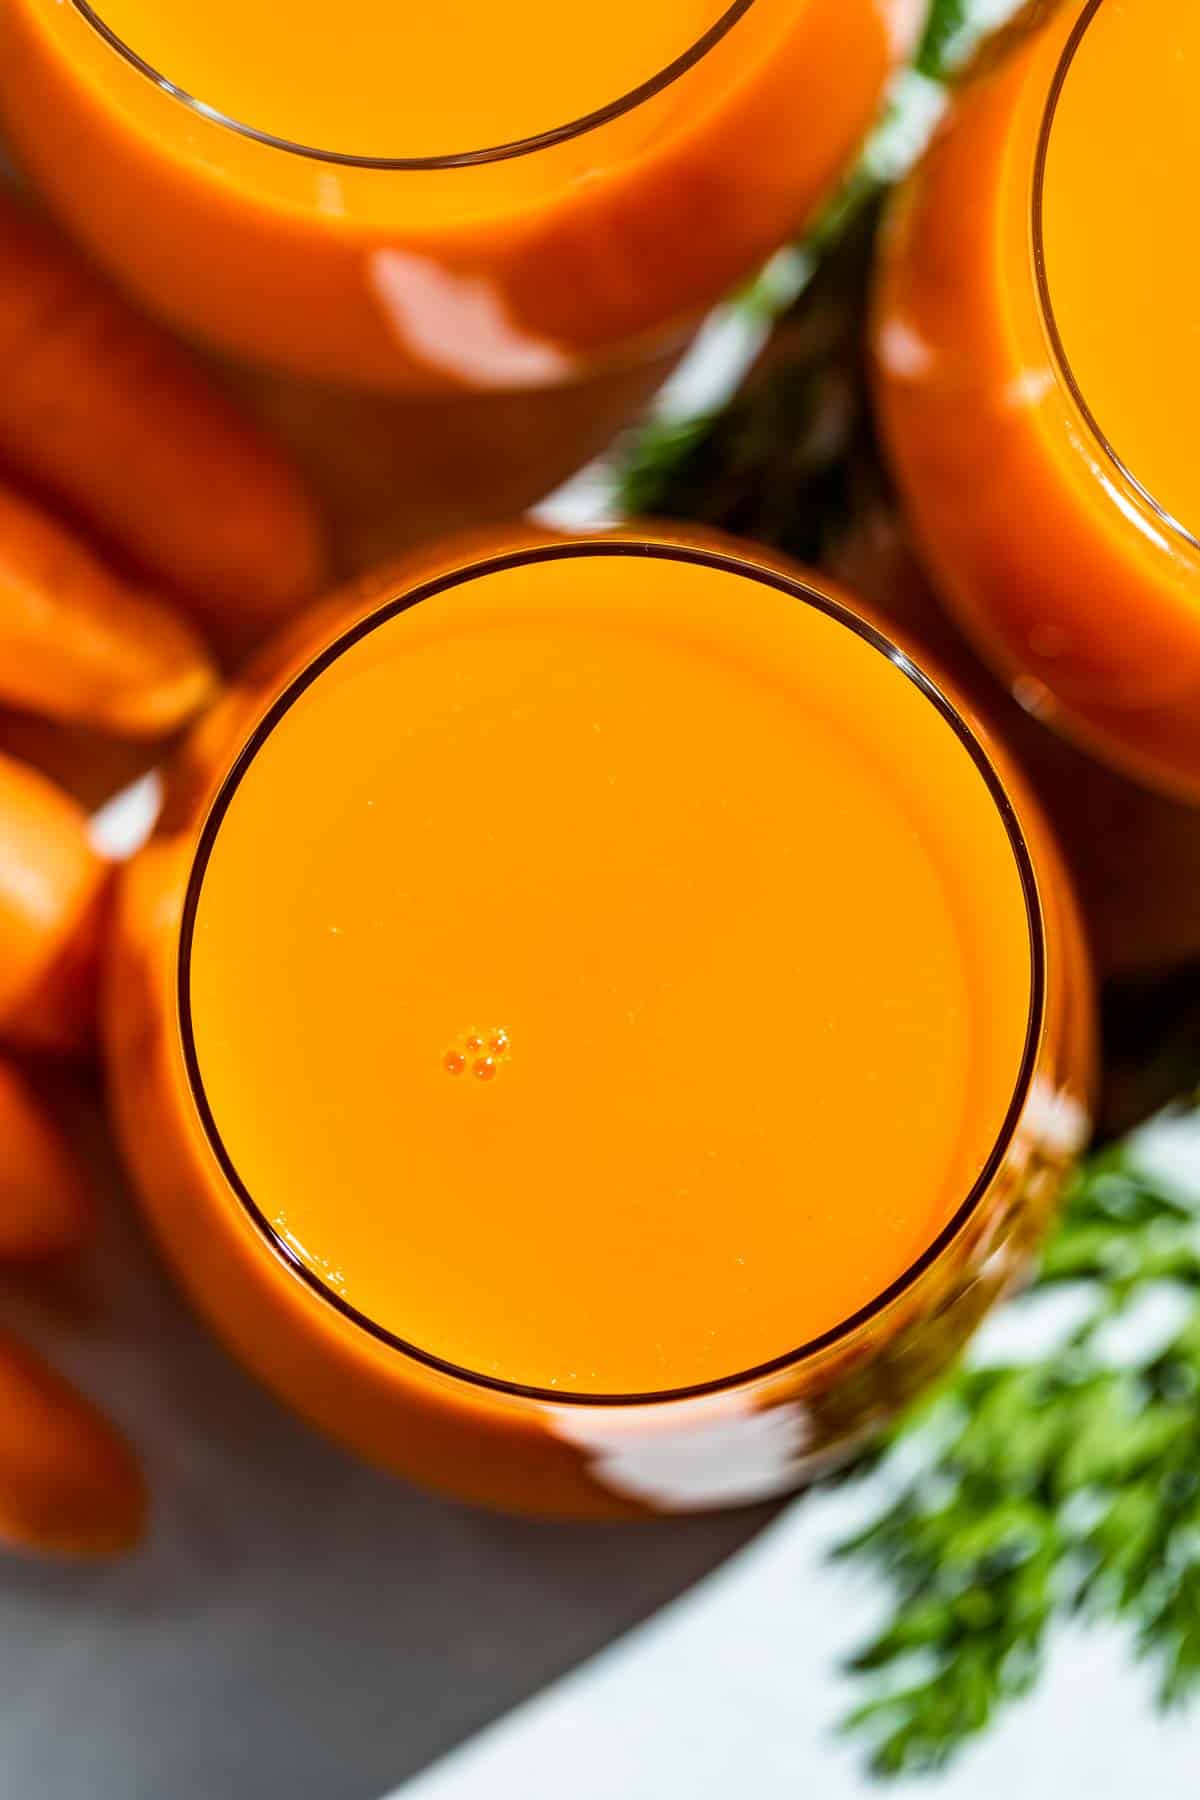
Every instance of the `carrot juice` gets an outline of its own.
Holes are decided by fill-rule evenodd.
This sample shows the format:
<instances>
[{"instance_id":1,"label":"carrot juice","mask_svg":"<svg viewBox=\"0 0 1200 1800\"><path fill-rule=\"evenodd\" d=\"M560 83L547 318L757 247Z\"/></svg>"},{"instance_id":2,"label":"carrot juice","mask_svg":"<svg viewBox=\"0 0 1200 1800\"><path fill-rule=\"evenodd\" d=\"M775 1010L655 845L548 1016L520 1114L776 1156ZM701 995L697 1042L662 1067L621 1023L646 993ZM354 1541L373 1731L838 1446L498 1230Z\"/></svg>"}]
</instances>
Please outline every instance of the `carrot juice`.
<instances>
[{"instance_id":1,"label":"carrot juice","mask_svg":"<svg viewBox=\"0 0 1200 1800\"><path fill-rule=\"evenodd\" d=\"M349 0L337 9L272 0L9 0L0 23L0 104L17 157L68 225L143 301L189 333L251 362L325 380L386 389L516 389L565 383L599 362L630 358L672 339L805 219L850 158L922 14L915 0L615 0L597 6L535 0L399 7Z\"/></svg>"},{"instance_id":2,"label":"carrot juice","mask_svg":"<svg viewBox=\"0 0 1200 1800\"><path fill-rule=\"evenodd\" d=\"M1041 10L965 83L945 127L895 207L885 242L874 337L882 418L901 487L936 578L970 631L1008 674L1021 701L1134 775L1193 800L1200 799L1200 469L1190 436L1193 397L1200 395L1200 358L1194 328L1195 244L1186 224L1200 151L1200 12L1186 0L1076 0Z\"/></svg>"},{"instance_id":3,"label":"carrot juice","mask_svg":"<svg viewBox=\"0 0 1200 1800\"><path fill-rule=\"evenodd\" d=\"M943 1363L1026 1254L1087 1125L1089 989L1071 899L1040 820L951 701L893 644L842 602L748 549L619 536L573 541L528 537L434 554L347 597L205 724L177 773L159 835L127 874L108 1038L119 1123L155 1225L197 1301L246 1361L292 1403L359 1450L423 1480L498 1504L580 1514L706 1506L792 1487L859 1437Z\"/></svg>"}]
</instances>

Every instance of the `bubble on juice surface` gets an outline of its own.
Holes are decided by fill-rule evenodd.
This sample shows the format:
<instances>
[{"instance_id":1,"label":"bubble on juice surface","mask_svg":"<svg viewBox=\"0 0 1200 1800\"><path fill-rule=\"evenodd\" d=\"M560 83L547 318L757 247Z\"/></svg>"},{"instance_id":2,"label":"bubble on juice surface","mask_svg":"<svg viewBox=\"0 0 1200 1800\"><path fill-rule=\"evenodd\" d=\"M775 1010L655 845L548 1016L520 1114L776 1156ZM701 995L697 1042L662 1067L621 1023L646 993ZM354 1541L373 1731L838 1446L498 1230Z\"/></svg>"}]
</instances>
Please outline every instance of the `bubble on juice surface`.
<instances>
[{"instance_id":1,"label":"bubble on juice surface","mask_svg":"<svg viewBox=\"0 0 1200 1800\"><path fill-rule=\"evenodd\" d=\"M457 1040L443 1057L443 1067L448 1074L461 1077L469 1068L477 1080L486 1083L494 1081L502 1066L511 1059L511 1036L505 1027L493 1027L488 1029L470 1028L462 1032Z\"/></svg>"}]
</instances>

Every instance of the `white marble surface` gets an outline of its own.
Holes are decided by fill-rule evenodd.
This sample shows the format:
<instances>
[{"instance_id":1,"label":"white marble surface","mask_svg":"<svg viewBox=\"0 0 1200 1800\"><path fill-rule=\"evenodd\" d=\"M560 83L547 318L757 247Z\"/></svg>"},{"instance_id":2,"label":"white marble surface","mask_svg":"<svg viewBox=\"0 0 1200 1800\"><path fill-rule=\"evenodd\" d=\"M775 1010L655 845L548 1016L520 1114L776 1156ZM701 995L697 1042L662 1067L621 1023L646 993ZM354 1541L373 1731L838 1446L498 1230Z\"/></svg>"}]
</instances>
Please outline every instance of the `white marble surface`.
<instances>
[{"instance_id":1,"label":"white marble surface","mask_svg":"<svg viewBox=\"0 0 1200 1800\"><path fill-rule=\"evenodd\" d=\"M1131 1666L1122 1641L1110 1633L1072 1633L1058 1641L1049 1677L1037 1694L944 1777L883 1787L866 1777L860 1751L838 1739L834 1724L855 1696L837 1666L879 1618L880 1594L873 1580L830 1567L827 1551L860 1517L867 1497L841 1494L797 1501L753 1545L647 1625L402 1789L394 1800L636 1800L867 1800L867 1796L936 1800L1130 1800L1144 1792L1162 1800L1195 1800L1200 1793L1200 1719L1151 1720L1146 1672Z\"/></svg>"}]
</instances>

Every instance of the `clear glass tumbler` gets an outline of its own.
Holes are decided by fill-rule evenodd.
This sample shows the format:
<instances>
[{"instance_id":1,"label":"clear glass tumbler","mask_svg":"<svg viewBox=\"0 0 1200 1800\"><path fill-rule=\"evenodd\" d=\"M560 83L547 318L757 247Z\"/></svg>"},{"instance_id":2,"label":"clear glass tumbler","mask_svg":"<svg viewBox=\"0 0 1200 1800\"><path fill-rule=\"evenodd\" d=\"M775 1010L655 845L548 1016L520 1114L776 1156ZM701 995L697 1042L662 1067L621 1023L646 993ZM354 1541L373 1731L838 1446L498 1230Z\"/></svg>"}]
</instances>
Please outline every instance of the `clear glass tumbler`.
<instances>
[{"instance_id":1,"label":"clear glass tumbler","mask_svg":"<svg viewBox=\"0 0 1200 1800\"><path fill-rule=\"evenodd\" d=\"M235 1353L290 1405L363 1455L433 1487L504 1508L595 1518L736 1504L788 1491L847 1456L949 1363L988 1306L1024 1274L1088 1127L1094 1059L1090 978L1073 897L1036 803L949 691L842 594L754 548L708 537L628 533L578 540L518 532L441 547L343 594L268 655L199 729L174 771L157 835L124 876L106 1037L116 1119L153 1228L193 1299Z\"/></svg>"}]
</instances>

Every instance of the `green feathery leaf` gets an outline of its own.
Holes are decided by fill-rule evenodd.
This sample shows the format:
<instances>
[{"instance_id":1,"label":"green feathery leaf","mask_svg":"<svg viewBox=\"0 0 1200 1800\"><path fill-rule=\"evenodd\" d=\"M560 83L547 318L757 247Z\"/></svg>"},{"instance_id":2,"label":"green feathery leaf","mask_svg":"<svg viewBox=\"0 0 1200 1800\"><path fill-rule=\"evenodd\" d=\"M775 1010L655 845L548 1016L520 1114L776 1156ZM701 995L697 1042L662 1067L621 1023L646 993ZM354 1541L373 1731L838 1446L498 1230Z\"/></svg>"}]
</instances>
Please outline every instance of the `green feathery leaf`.
<instances>
[{"instance_id":1,"label":"green feathery leaf","mask_svg":"<svg viewBox=\"0 0 1200 1800\"><path fill-rule=\"evenodd\" d=\"M1170 1113L1094 1158L1076 1178L1038 1281L1012 1313L1069 1295L1070 1326L1045 1354L1008 1361L970 1360L898 1434L882 1465L904 1458L900 1494L838 1554L881 1571L892 1594L891 1618L851 1663L872 1689L844 1725L869 1743L874 1770L891 1776L940 1768L1037 1682L1053 1623L1072 1614L1118 1622L1130 1630L1138 1653L1155 1667L1161 1703L1176 1706L1200 1691L1200 1108Z\"/></svg>"}]
</instances>

